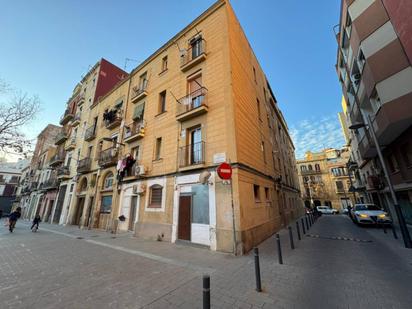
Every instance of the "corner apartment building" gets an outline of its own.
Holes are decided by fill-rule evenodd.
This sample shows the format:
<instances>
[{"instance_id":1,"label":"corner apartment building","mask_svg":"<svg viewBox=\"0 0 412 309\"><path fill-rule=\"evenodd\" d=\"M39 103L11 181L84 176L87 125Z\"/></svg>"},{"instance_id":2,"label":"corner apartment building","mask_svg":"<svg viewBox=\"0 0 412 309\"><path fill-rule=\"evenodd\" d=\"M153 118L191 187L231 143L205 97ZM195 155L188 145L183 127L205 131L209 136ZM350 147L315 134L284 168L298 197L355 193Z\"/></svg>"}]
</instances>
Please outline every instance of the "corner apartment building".
<instances>
[{"instance_id":1,"label":"corner apartment building","mask_svg":"<svg viewBox=\"0 0 412 309\"><path fill-rule=\"evenodd\" d=\"M328 206L337 210L341 211L350 205L354 205L356 198L354 194L350 192L351 182L347 167L347 163L350 156L349 148L336 149L330 148L319 152L306 152L304 160L298 160L297 162L299 181L303 200L306 208L312 208L318 206Z\"/></svg>"},{"instance_id":2,"label":"corner apartment building","mask_svg":"<svg viewBox=\"0 0 412 309\"><path fill-rule=\"evenodd\" d=\"M383 152L398 199L407 222L412 224L412 65L412 44L410 39L412 35L412 2L405 0L396 1L390 0L343 0L341 4L341 15L337 39L339 47L337 57L337 71L347 106L346 119L349 126L361 123L366 123L369 117ZM350 165L356 178L355 187L362 195L363 199L385 207L391 204L391 199L370 133L371 128L363 127L350 133L352 153Z\"/></svg>"},{"instance_id":3,"label":"corner apartment building","mask_svg":"<svg viewBox=\"0 0 412 309\"><path fill-rule=\"evenodd\" d=\"M79 159L77 166L77 189L73 183L69 191L72 199L69 210L62 217L61 222L115 231L133 231L137 236L174 242L183 241L209 246L212 250L245 252L271 235L281 227L302 213L293 144L288 132L288 128L269 84L228 1L219 0L132 71L129 75L87 110L89 116L84 118L86 131L75 153ZM228 184L221 180L214 171L221 162L230 162L233 168L232 181Z\"/></svg>"}]
</instances>

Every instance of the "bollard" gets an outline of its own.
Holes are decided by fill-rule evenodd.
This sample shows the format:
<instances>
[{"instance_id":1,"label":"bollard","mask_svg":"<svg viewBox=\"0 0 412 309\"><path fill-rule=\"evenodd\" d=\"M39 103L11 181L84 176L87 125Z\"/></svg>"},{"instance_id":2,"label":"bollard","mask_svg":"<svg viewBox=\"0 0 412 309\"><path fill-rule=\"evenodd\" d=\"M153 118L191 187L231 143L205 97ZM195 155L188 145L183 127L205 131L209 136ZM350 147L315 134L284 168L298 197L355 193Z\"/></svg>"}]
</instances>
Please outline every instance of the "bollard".
<instances>
[{"instance_id":1,"label":"bollard","mask_svg":"<svg viewBox=\"0 0 412 309\"><path fill-rule=\"evenodd\" d=\"M305 216L306 228L308 231L309 229L309 225L307 215Z\"/></svg>"},{"instance_id":2,"label":"bollard","mask_svg":"<svg viewBox=\"0 0 412 309\"><path fill-rule=\"evenodd\" d=\"M298 240L301 240L301 236L300 231L299 223L300 222L296 221L296 226L298 238Z\"/></svg>"},{"instance_id":3,"label":"bollard","mask_svg":"<svg viewBox=\"0 0 412 309\"><path fill-rule=\"evenodd\" d=\"M316 223L315 222L314 214L313 213L311 214L312 220L312 224Z\"/></svg>"},{"instance_id":4,"label":"bollard","mask_svg":"<svg viewBox=\"0 0 412 309\"><path fill-rule=\"evenodd\" d=\"M382 226L384 234L387 234L386 226L383 222Z\"/></svg>"},{"instance_id":5,"label":"bollard","mask_svg":"<svg viewBox=\"0 0 412 309\"><path fill-rule=\"evenodd\" d=\"M279 234L276 234L277 247L278 251L278 258L279 264L283 264L282 252L281 247L280 238Z\"/></svg>"},{"instance_id":6,"label":"bollard","mask_svg":"<svg viewBox=\"0 0 412 309\"><path fill-rule=\"evenodd\" d=\"M256 247L253 249L254 253L255 271L256 279L256 291L258 292L262 292L261 283L260 271L259 256L259 252L257 247Z\"/></svg>"},{"instance_id":7,"label":"bollard","mask_svg":"<svg viewBox=\"0 0 412 309\"><path fill-rule=\"evenodd\" d=\"M292 231L292 227L290 226L288 226L289 236L290 242L290 246L292 250L295 249L293 235Z\"/></svg>"},{"instance_id":8,"label":"bollard","mask_svg":"<svg viewBox=\"0 0 412 309\"><path fill-rule=\"evenodd\" d=\"M210 309L210 276L208 275L203 275L203 309Z\"/></svg>"},{"instance_id":9,"label":"bollard","mask_svg":"<svg viewBox=\"0 0 412 309\"><path fill-rule=\"evenodd\" d=\"M312 213L309 213L309 217L310 223L312 226L314 222L313 220Z\"/></svg>"},{"instance_id":10,"label":"bollard","mask_svg":"<svg viewBox=\"0 0 412 309\"><path fill-rule=\"evenodd\" d=\"M301 218L301 223L302 229L304 236L306 234L304 222L304 220L305 219Z\"/></svg>"},{"instance_id":11,"label":"bollard","mask_svg":"<svg viewBox=\"0 0 412 309\"><path fill-rule=\"evenodd\" d=\"M395 227L394 227L393 223L389 226L391 226L392 231L394 238L394 239L398 239L398 238Z\"/></svg>"}]
</instances>

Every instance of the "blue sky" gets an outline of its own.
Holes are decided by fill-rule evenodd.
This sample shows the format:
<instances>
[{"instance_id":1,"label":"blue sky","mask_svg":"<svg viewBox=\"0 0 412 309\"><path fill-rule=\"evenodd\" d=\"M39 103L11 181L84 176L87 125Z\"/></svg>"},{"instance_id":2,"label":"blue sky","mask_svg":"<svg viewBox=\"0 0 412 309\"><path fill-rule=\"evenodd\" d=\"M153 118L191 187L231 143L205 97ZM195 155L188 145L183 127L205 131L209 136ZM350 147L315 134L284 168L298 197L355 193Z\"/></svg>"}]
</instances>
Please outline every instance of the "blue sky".
<instances>
[{"instance_id":1,"label":"blue sky","mask_svg":"<svg viewBox=\"0 0 412 309\"><path fill-rule=\"evenodd\" d=\"M33 139L47 123L57 123L74 86L95 62L102 57L121 67L125 66L125 57L142 61L212 4L214 0L185 0L119 1L97 0L83 1L77 0L55 1L51 0L33 1L2 1L0 13L0 77L16 88L39 96L42 102L42 112L25 131ZM303 1L299 0L259 0L255 1L231 0L232 5L249 40L267 76L287 121L297 149L297 156L301 157L306 149L318 150L324 147L339 147L344 143L337 115L341 108L340 102L341 92L334 68L336 55L336 43L333 33L333 27L339 20L340 0ZM128 72L139 63L128 63Z\"/></svg>"}]
</instances>

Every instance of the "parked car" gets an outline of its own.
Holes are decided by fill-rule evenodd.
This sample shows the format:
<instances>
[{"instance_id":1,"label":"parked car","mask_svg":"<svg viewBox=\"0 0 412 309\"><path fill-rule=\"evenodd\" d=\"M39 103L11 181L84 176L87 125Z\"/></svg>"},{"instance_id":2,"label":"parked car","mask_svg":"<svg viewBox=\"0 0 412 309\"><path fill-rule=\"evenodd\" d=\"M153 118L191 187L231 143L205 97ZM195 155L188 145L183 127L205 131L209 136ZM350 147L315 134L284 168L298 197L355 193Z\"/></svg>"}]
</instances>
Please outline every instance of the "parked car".
<instances>
[{"instance_id":1,"label":"parked car","mask_svg":"<svg viewBox=\"0 0 412 309\"><path fill-rule=\"evenodd\" d=\"M322 213L323 214L336 214L339 212L335 209L331 208L327 206L317 206L316 208L318 212Z\"/></svg>"},{"instance_id":2,"label":"parked car","mask_svg":"<svg viewBox=\"0 0 412 309\"><path fill-rule=\"evenodd\" d=\"M374 225L381 224L391 224L392 221L389 215L383 210L374 204L355 204L351 211L351 217L355 224L361 224Z\"/></svg>"}]
</instances>

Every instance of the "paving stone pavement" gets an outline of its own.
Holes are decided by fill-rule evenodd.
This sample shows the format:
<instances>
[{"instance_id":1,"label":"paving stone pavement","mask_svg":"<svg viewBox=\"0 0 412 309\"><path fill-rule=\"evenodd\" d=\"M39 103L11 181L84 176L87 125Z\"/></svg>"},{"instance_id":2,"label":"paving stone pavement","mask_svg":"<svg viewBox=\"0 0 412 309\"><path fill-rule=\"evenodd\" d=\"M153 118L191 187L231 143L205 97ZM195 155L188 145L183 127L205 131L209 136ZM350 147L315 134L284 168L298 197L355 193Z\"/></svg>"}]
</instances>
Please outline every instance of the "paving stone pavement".
<instances>
[{"instance_id":1,"label":"paving stone pavement","mask_svg":"<svg viewBox=\"0 0 412 309\"><path fill-rule=\"evenodd\" d=\"M10 235L5 226L0 225L0 308L202 308L202 273L211 274L211 302L213 308L412 308L412 250L404 249L400 240L394 241L390 231L385 235L381 229L356 227L347 216L322 216L299 241L295 238L296 250L290 250L287 231L280 232L284 261L283 265L278 265L275 241L273 237L259 245L263 292L256 293L253 254L237 257L185 245L143 240L126 233L114 235L106 232L42 224L38 233L31 233L27 222L18 221L16 231Z\"/></svg>"}]
</instances>

